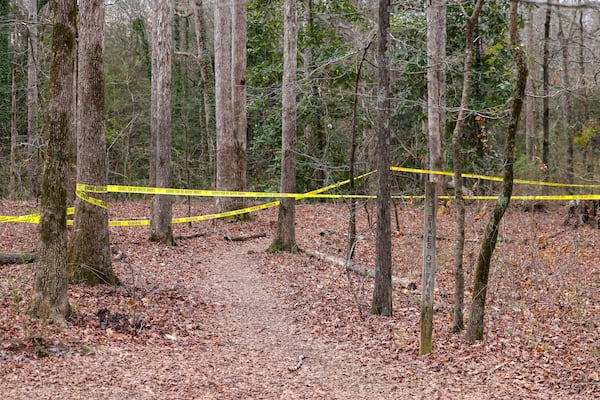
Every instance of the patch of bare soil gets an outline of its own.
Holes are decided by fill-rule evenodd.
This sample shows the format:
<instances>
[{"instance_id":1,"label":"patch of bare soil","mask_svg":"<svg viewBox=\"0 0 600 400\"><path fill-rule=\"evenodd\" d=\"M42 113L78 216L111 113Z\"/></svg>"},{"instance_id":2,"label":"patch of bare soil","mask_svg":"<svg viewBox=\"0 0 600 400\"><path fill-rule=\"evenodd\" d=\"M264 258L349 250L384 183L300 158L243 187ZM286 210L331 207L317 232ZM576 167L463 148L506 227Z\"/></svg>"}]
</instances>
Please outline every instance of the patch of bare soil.
<instances>
[{"instance_id":1,"label":"patch of bare soil","mask_svg":"<svg viewBox=\"0 0 600 400\"><path fill-rule=\"evenodd\" d=\"M525 213L513 207L504 220L490 280L484 342L469 346L462 336L450 333L453 285L452 277L454 213L450 206L440 211L434 347L432 355L418 356L422 216L420 207L398 206L393 239L394 274L416 283L416 288L395 288L393 318L368 316L373 280L354 274L348 278L342 267L299 254L269 254L264 252L274 234L277 214L274 209L257 213L252 221L232 223L220 221L175 226L179 246L171 248L148 242L145 228L111 228L115 268L124 285L117 287L70 286L70 298L75 314L66 327L46 326L25 316L31 289L32 264L0 266L0 397L8 399L314 399L396 399L585 399L600 398L600 231L584 227L576 229L561 227L565 211L555 206L545 213ZM297 239L300 247L343 258L347 244L347 207L342 204L315 204L297 206ZM467 217L467 308L470 296L470 272L490 207L471 207ZM35 226L0 224L0 253L35 249ZM361 206L358 220L361 239L356 248L356 263L374 268L373 208ZM148 208L140 203L112 203L111 218L144 217ZM31 211L26 203L1 202L0 215L22 215ZM210 203L193 203L192 215L212 213ZM176 204L175 215L186 216L187 204ZM235 242L224 239L245 236L258 238Z\"/></svg>"}]
</instances>

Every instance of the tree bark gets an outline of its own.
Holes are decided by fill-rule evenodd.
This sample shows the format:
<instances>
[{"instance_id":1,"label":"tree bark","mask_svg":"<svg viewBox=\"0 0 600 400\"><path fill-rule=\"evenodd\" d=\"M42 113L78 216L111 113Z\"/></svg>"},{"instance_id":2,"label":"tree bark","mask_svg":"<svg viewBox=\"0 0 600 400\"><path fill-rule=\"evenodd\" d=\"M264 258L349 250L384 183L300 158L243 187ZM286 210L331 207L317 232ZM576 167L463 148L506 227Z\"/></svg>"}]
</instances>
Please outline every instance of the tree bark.
<instances>
[{"instance_id":1,"label":"tree bark","mask_svg":"<svg viewBox=\"0 0 600 400\"><path fill-rule=\"evenodd\" d=\"M543 72L543 142L542 150L543 176L543 180L548 180L550 149L550 142L549 99L549 73L550 51L549 47L550 38L551 18L552 12L550 7L547 7L545 17L543 51L543 64L542 68Z\"/></svg>"},{"instance_id":2,"label":"tree bark","mask_svg":"<svg viewBox=\"0 0 600 400\"><path fill-rule=\"evenodd\" d=\"M371 308L371 314L389 316L393 315L392 293L391 228L390 214L391 192L389 176L390 166L390 98L389 69L387 57L388 35L390 20L390 0L379 0L378 17L377 56L378 78L378 85L377 106L378 110L377 123L377 165L378 173L376 247L376 257L375 284Z\"/></svg>"},{"instance_id":3,"label":"tree bark","mask_svg":"<svg viewBox=\"0 0 600 400\"><path fill-rule=\"evenodd\" d=\"M483 339L485 306L491 261L491 258L497 242L499 227L500 222L509 204L513 189L515 140L523 102L527 77L527 68L525 59L518 35L518 0L511 0L510 9L510 43L516 65L516 85L513 91L512 101L504 153L504 165L502 191L492 214L486 226L480 249L474 274L473 296L469 322L467 329L467 340L472 343Z\"/></svg>"},{"instance_id":4,"label":"tree bark","mask_svg":"<svg viewBox=\"0 0 600 400\"><path fill-rule=\"evenodd\" d=\"M233 170L235 185L235 190L246 191L246 163L247 129L247 107L246 103L247 91L246 87L247 69L247 30L246 7L247 0L237 0L232 2L232 75L231 77L232 109L234 117L233 124L233 137L235 145L235 155L232 161L234 163L229 167ZM236 210L244 207L244 198L237 198L232 206ZM246 220L250 214L242 214L237 217Z\"/></svg>"},{"instance_id":5,"label":"tree bark","mask_svg":"<svg viewBox=\"0 0 600 400\"><path fill-rule=\"evenodd\" d=\"M171 96L172 74L173 36L174 4L172 0L155 0L153 30L156 25L156 41L152 44L154 64L155 68L152 73L152 79L156 85L156 95L152 100L156 114L155 172L157 188L167 188L171 186L171 171L172 167L171 154ZM172 209L173 197L166 195L155 195L152 204L150 240L160 242L168 246L175 245L172 229Z\"/></svg>"},{"instance_id":6,"label":"tree bark","mask_svg":"<svg viewBox=\"0 0 600 400\"><path fill-rule=\"evenodd\" d=\"M105 186L107 182L107 169L104 110L105 106L103 58L103 33L105 8L103 0L89 0L81 3L79 7L78 58L78 90L77 101L78 105L77 142L77 182L90 185ZM78 197L75 204L76 209L71 240L68 247L69 281L91 285L106 284L118 284L118 279L112 268L108 222L108 210L90 203ZM96 193L95 197L105 201L105 196Z\"/></svg>"},{"instance_id":7,"label":"tree bark","mask_svg":"<svg viewBox=\"0 0 600 400\"><path fill-rule=\"evenodd\" d=\"M215 7L215 85L217 145L217 159L216 186L217 190L234 191L243 191L245 187L245 127L240 127L241 121L245 121L245 48L239 43L233 44L233 38L240 40L237 33L233 35L233 29L237 30L238 26L233 26L233 15L236 14L236 19L246 20L239 14L246 9L233 11L234 5L231 0L218 1ZM243 208L243 198L235 198L217 197L216 202L217 212L224 212ZM243 62L242 68L233 65L234 56L232 52L235 48L237 56L244 60L234 60ZM240 111L234 108L241 106L237 100L234 105L234 97L244 103L244 110ZM245 24L241 21L235 21L242 24L242 30L245 31ZM244 113L243 117L237 118L238 112ZM240 6L235 2L235 8ZM244 52L243 58L239 52ZM243 79L244 84L240 87ZM243 40L245 44L245 34Z\"/></svg>"},{"instance_id":8,"label":"tree bark","mask_svg":"<svg viewBox=\"0 0 600 400\"><path fill-rule=\"evenodd\" d=\"M17 87L16 83L17 57L18 52L17 39L16 24L11 24L12 53L11 74L11 99L10 122L10 142L9 181L9 198L13 200L17 197L16 193L17 163L17 138L18 134L17 125Z\"/></svg>"},{"instance_id":9,"label":"tree bark","mask_svg":"<svg viewBox=\"0 0 600 400\"><path fill-rule=\"evenodd\" d=\"M29 176L29 180L31 184L31 192L36 198L39 192L38 187L39 182L38 178L39 174L39 156L38 151L40 139L38 121L38 107L39 92L38 88L39 82L38 73L39 69L38 50L38 0L28 0L28 50L27 73L27 122L28 140L31 147L30 154L33 160L28 169Z\"/></svg>"},{"instance_id":10,"label":"tree bark","mask_svg":"<svg viewBox=\"0 0 600 400\"><path fill-rule=\"evenodd\" d=\"M475 26L477 25L484 0L478 0L475 4L471 15L467 16L466 23L464 59L463 68L463 83L460 107L452 137L452 143L454 174L456 221L456 235L453 267L455 280L452 331L456 333L464 330L464 318L463 314L464 302L464 273L463 262L465 234L465 208L463 190L461 142L469 105L473 70L472 66L474 35Z\"/></svg>"},{"instance_id":11,"label":"tree bark","mask_svg":"<svg viewBox=\"0 0 600 400\"><path fill-rule=\"evenodd\" d=\"M282 134L281 193L294 193L296 185L296 94L295 90L297 67L297 42L298 28L296 0L285 0L284 5L284 58L282 90ZM276 235L269 249L274 252L278 251L297 252L298 248L295 238L295 198L282 198L280 202Z\"/></svg>"},{"instance_id":12,"label":"tree bark","mask_svg":"<svg viewBox=\"0 0 600 400\"><path fill-rule=\"evenodd\" d=\"M444 169L443 159L446 118L446 48L446 0L427 0L427 54L428 130L429 141L428 148L428 169L440 171ZM420 343L420 348L419 352L421 355L430 353L432 349L434 291L435 281L436 257L436 224L438 191L441 187L440 175L430 175L425 185L425 204L422 279L423 287L421 300Z\"/></svg>"},{"instance_id":13,"label":"tree bark","mask_svg":"<svg viewBox=\"0 0 600 400\"><path fill-rule=\"evenodd\" d=\"M203 86L202 97L203 95L203 117L204 121L201 125L205 126L205 135L203 147L208 159L208 173L211 183L215 183L215 159L216 155L215 144L215 132L213 106L212 100L214 93L214 78L211 70L208 66L211 60L206 51L206 47L204 42L205 30L203 7L203 0L194 0L195 5L193 9L194 17L195 36L197 51L198 63Z\"/></svg>"},{"instance_id":14,"label":"tree bark","mask_svg":"<svg viewBox=\"0 0 600 400\"><path fill-rule=\"evenodd\" d=\"M525 111L526 131L525 135L526 157L528 163L533 164L535 159L536 129L536 98L534 95L536 89L534 71L534 50L536 46L535 34L536 34L533 6L528 6L526 33L527 49L528 55L527 59L529 74L528 76L527 89L528 94L526 98Z\"/></svg>"},{"instance_id":15,"label":"tree bark","mask_svg":"<svg viewBox=\"0 0 600 400\"><path fill-rule=\"evenodd\" d=\"M573 102L571 92L571 84L570 75L571 71L569 67L568 50L568 45L563 26L563 21L564 17L560 14L558 14L558 22L559 28L558 35L561 47L562 63L562 69L564 88L564 94L563 111L565 127L565 131L567 144L566 175L568 184L574 182L574 142L576 127L574 122L573 107ZM572 188L568 189L572 192Z\"/></svg>"},{"instance_id":16,"label":"tree bark","mask_svg":"<svg viewBox=\"0 0 600 400\"><path fill-rule=\"evenodd\" d=\"M39 234L40 238L37 251L38 259L35 267L32 297L28 312L31 316L63 324L70 313L67 288L66 223L66 198L65 177L70 161L70 151L64 151L69 144L72 127L69 115L72 111L74 66L76 46L76 0L53 0L53 8L54 13L51 42L51 60L49 82L49 100L46 125L44 133L45 149L45 163L42 177Z\"/></svg>"}]
</instances>

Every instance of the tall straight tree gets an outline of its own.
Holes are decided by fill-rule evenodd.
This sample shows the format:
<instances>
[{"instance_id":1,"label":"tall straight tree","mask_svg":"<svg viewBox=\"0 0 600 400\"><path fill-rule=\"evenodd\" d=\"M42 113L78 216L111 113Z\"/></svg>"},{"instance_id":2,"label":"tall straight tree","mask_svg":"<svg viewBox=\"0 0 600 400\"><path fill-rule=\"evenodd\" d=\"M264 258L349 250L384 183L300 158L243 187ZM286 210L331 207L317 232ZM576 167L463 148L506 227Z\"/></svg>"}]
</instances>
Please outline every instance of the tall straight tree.
<instances>
[{"instance_id":1,"label":"tall straight tree","mask_svg":"<svg viewBox=\"0 0 600 400\"><path fill-rule=\"evenodd\" d=\"M525 89L527 78L527 67L525 58L518 34L518 0L511 0L510 7L510 23L509 27L510 45L516 65L516 79L509 116L504 153L504 164L502 190L492 214L485 228L474 273L473 291L469 322L467 328L467 341L472 342L483 339L484 325L484 314L488 285L491 258L497 242L500 222L509 204L513 187L515 140L525 95Z\"/></svg>"},{"instance_id":2,"label":"tall straight tree","mask_svg":"<svg viewBox=\"0 0 600 400\"><path fill-rule=\"evenodd\" d=\"M282 130L281 193L294 193L296 184L296 93L295 89L297 69L297 44L298 26L296 0L284 0L284 46L282 94ZM298 248L295 239L295 198L282 198L280 202L276 235L270 247L270 251L278 251L297 252Z\"/></svg>"},{"instance_id":3,"label":"tall straight tree","mask_svg":"<svg viewBox=\"0 0 600 400\"><path fill-rule=\"evenodd\" d=\"M154 35L152 46L152 81L154 86L152 92L152 102L153 116L157 120L151 127L157 130L151 135L155 138L155 171L156 187L166 188L171 186L171 96L172 74L173 38L174 6L173 0L154 0L153 7L153 31ZM173 197L166 195L155 195L153 199L151 217L151 231L150 240L159 242L172 247L175 243L172 230L172 209Z\"/></svg>"},{"instance_id":4,"label":"tall straight tree","mask_svg":"<svg viewBox=\"0 0 600 400\"><path fill-rule=\"evenodd\" d=\"M34 162L30 163L29 171L32 188L32 193L37 197L38 190L37 186L38 182L39 169L37 151L40 139L38 129L38 104L39 92L38 87L39 83L38 36L38 0L28 0L28 50L27 73L27 118L28 140L32 150L31 153Z\"/></svg>"},{"instance_id":5,"label":"tall straight tree","mask_svg":"<svg viewBox=\"0 0 600 400\"><path fill-rule=\"evenodd\" d=\"M233 134L235 146L234 150L235 154L233 161L234 164L230 167L235 175L235 190L246 191L246 157L247 135L247 108L246 104L247 90L246 86L247 70L247 17L246 6L247 0L233 0L232 5L232 67L231 71L232 99L232 108L234 116L233 125ZM243 197L236 200L235 208L239 208L243 207Z\"/></svg>"},{"instance_id":6,"label":"tall straight tree","mask_svg":"<svg viewBox=\"0 0 600 400\"><path fill-rule=\"evenodd\" d=\"M446 48L446 0L427 0L427 52L428 138L428 169L439 171L443 168L442 158L442 143L445 137L446 115ZM429 354L432 349L434 288L435 284L436 254L436 226L438 191L441 182L438 175L430 174L425 184L425 204L423 246L421 311L420 324L420 354Z\"/></svg>"},{"instance_id":7,"label":"tall straight tree","mask_svg":"<svg viewBox=\"0 0 600 400\"><path fill-rule=\"evenodd\" d=\"M209 165L208 170L212 183L215 179L215 136L214 138L215 126L212 98L214 90L214 79L211 68L208 67L211 63L207 53L204 39L206 28L204 22L203 0L193 0L193 8L195 36L199 69L202 82L203 110L203 116L200 117L206 133L202 147L205 151L204 152L207 156Z\"/></svg>"},{"instance_id":8,"label":"tall straight tree","mask_svg":"<svg viewBox=\"0 0 600 400\"><path fill-rule=\"evenodd\" d=\"M77 182L90 185L105 186L107 182L104 108L103 33L105 8L103 0L89 0L81 3L79 7L78 53L77 132ZM70 282L85 283L90 285L105 284L117 284L118 280L112 268L108 224L108 209L100 207L78 197L75 204L76 209L71 240L68 247L69 278ZM99 193L96 197L102 197Z\"/></svg>"},{"instance_id":9,"label":"tall straight tree","mask_svg":"<svg viewBox=\"0 0 600 400\"><path fill-rule=\"evenodd\" d=\"M217 190L244 191L246 184L245 169L246 155L246 89L245 85L246 67L246 18L245 1L222 0L215 4L215 26L214 35L215 57L215 105L217 138L216 183ZM243 208L243 198L229 198L219 197L216 202L217 211L222 212Z\"/></svg>"},{"instance_id":10,"label":"tall straight tree","mask_svg":"<svg viewBox=\"0 0 600 400\"><path fill-rule=\"evenodd\" d=\"M391 201L390 172L390 84L387 51L388 35L390 20L390 0L379 0L378 11L377 55L378 85L377 106L378 110L377 123L377 180L378 184L377 199L376 255L375 285L370 313L378 315L391 316L393 312L392 305L392 275L390 207Z\"/></svg>"},{"instance_id":11,"label":"tall straight tree","mask_svg":"<svg viewBox=\"0 0 600 400\"><path fill-rule=\"evenodd\" d=\"M477 0L470 15L463 9L466 18L464 59L463 64L463 83L460 106L452 137L452 146L454 170L454 176L456 219L456 237L455 242L454 265L455 288L454 293L454 306L452 324L452 331L456 333L464 330L464 317L463 313L464 297L464 270L463 265L465 230L464 224L465 220L465 207L462 189L463 188L461 142L468 112L473 71L472 65L474 41L474 33L484 0Z\"/></svg>"},{"instance_id":12,"label":"tall straight tree","mask_svg":"<svg viewBox=\"0 0 600 400\"><path fill-rule=\"evenodd\" d=\"M31 316L63 324L70 313L67 286L66 217L66 200L65 177L69 164L74 161L70 159L71 151L64 151L69 144L72 127L70 116L74 99L73 93L74 67L76 43L76 0L52 0L53 20L51 40L51 58L49 82L49 100L44 133L44 164L41 187L39 239L34 276L32 299L28 311Z\"/></svg>"}]
</instances>

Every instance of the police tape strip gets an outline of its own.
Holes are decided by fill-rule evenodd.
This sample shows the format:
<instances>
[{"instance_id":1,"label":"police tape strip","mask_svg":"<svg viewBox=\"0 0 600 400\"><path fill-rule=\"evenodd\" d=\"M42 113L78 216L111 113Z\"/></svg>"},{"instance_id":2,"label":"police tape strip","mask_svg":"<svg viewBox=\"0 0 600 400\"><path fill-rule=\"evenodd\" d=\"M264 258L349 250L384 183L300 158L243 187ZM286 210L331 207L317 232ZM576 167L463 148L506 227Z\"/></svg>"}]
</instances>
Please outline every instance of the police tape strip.
<instances>
[{"instance_id":1,"label":"police tape strip","mask_svg":"<svg viewBox=\"0 0 600 400\"><path fill-rule=\"evenodd\" d=\"M76 195L83 200L90 203L103 208L109 208L105 202L88 195L87 193L117 193L150 194L214 197L277 198L293 198L297 200L309 198L340 199L375 199L375 195L350 195L328 194L322 193L349 183L351 179L348 179L328 186L305 193L287 193L253 192L160 188L116 185L99 186L83 184L77 184ZM192 217L174 218L172 223L181 223L201 221L228 217L252 212L279 205L279 201L271 202L228 212ZM600 200L600 195L590 194L586 195L557 195L535 196L511 196L511 200L518 201L559 201L582 200ZM514 179L515 183L545 186L591 188L600 188L600 185L586 184L565 184L561 183ZM404 167L390 167L391 171L452 176L453 172L420 169ZM8 216L0 216L0 223L6 222L39 223L39 214L32 214L18 217ZM150 220L145 219L137 220L109 220L109 226L141 226L150 224ZM485 175L464 173L462 177L498 181L502 181L503 178ZM465 196L464 200L497 200L499 196ZM395 199L423 199L425 196L404 195L391 197ZM378 172L375 170L356 177L355 180L361 179ZM440 199L454 199L454 196L440 196ZM72 225L72 221L68 221L68 225Z\"/></svg>"},{"instance_id":2,"label":"police tape strip","mask_svg":"<svg viewBox=\"0 0 600 400\"><path fill-rule=\"evenodd\" d=\"M600 184L574 184L551 182L529 180L517 179L513 179L514 183L540 186L563 187L583 188L594 189L600 188ZM429 170L405 167L391 167L391 171L424 174L440 175L449 176L453 176L454 172ZM463 173L461 177L494 181L503 181L502 177L491 176L478 174Z\"/></svg>"}]
</instances>

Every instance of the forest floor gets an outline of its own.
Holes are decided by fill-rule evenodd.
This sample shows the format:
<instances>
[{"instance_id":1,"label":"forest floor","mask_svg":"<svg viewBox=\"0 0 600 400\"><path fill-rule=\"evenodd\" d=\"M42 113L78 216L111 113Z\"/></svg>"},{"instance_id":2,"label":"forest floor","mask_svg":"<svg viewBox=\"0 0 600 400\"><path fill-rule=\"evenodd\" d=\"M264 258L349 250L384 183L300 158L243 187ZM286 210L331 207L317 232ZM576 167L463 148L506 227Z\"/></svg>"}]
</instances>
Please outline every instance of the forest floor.
<instances>
[{"instance_id":1,"label":"forest floor","mask_svg":"<svg viewBox=\"0 0 600 400\"><path fill-rule=\"evenodd\" d=\"M552 204L546 212L527 213L514 204L505 215L492 265L486 312L485 340L473 345L467 343L463 334L452 334L454 209L445 206L438 214L438 241L433 352L427 356L418 356L421 257L422 207L403 204L392 213L394 275L416 283L416 288L394 288L394 317L369 316L373 280L353 273L348 277L341 266L301 254L266 254L276 229L277 209L257 212L251 222L214 221L175 225L178 246L169 248L148 241L148 227L110 228L114 258L113 265L123 283L120 287L70 285L69 293L74 315L65 327L47 326L25 316L31 290L33 264L0 266L0 399L10 399L399 399L600 399L600 231L585 226L575 229L562 225L567 210ZM299 247L344 259L347 242L348 208L345 204L298 204L296 236ZM469 205L466 234L467 311L470 304L472 268L477 256L478 244L493 204ZM355 263L374 268L374 209L372 204L359 207ZM23 224L0 224L0 253L33 250L37 241L36 226ZM137 202L111 203L111 219L148 216L148 204ZM0 215L23 215L33 211L28 203L1 201ZM210 202L192 203L192 216L212 213ZM176 203L175 216L186 216L188 204ZM266 237L230 242L225 237L262 235Z\"/></svg>"}]
</instances>

